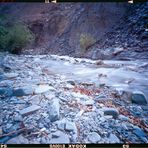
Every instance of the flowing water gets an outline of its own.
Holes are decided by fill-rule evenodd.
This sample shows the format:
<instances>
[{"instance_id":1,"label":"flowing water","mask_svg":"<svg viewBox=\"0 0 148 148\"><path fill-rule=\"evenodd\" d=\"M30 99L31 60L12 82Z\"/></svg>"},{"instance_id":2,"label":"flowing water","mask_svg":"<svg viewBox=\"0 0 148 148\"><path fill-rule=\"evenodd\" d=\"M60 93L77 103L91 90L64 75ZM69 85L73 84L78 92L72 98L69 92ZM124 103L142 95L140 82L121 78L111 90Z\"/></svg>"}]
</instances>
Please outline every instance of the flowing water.
<instances>
[{"instance_id":1,"label":"flowing water","mask_svg":"<svg viewBox=\"0 0 148 148\"><path fill-rule=\"evenodd\" d=\"M148 63L145 61L113 61L111 60L107 61L103 61L104 65L96 65L95 63L96 61L89 60L85 59L78 59L67 57L62 56L64 57L52 56L56 59L43 60L45 59L40 60L42 67L43 65L51 71L60 75L67 79L73 79L81 82L92 82L96 84L96 85L103 84L114 87L119 90L129 90L136 91L134 90L142 91L147 97L148 99L148 73L145 68L145 70L141 71L140 68L142 65L146 65Z\"/></svg>"}]
</instances>

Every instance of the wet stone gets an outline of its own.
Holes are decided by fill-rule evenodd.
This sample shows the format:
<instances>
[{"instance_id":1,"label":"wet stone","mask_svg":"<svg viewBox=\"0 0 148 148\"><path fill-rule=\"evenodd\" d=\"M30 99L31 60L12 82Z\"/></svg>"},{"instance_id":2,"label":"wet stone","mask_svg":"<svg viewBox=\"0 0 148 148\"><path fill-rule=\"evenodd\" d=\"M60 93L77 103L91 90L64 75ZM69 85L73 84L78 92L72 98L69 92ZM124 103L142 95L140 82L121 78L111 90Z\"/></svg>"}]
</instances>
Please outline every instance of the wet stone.
<instances>
[{"instance_id":1,"label":"wet stone","mask_svg":"<svg viewBox=\"0 0 148 148\"><path fill-rule=\"evenodd\" d=\"M13 92L11 88L10 88L2 87L4 88L0 88L0 96L1 98L6 97L11 97L13 94Z\"/></svg>"},{"instance_id":2,"label":"wet stone","mask_svg":"<svg viewBox=\"0 0 148 148\"><path fill-rule=\"evenodd\" d=\"M13 91L13 95L18 97L25 96L25 92L21 89L17 89Z\"/></svg>"},{"instance_id":3,"label":"wet stone","mask_svg":"<svg viewBox=\"0 0 148 148\"><path fill-rule=\"evenodd\" d=\"M134 93L133 91L132 98L132 103L138 104L141 105L146 105L147 103L145 95L140 91L135 91Z\"/></svg>"},{"instance_id":4,"label":"wet stone","mask_svg":"<svg viewBox=\"0 0 148 148\"><path fill-rule=\"evenodd\" d=\"M34 90L33 89L32 87L26 87L22 88L16 89L13 91L13 95L19 97L23 96L32 95Z\"/></svg>"},{"instance_id":5,"label":"wet stone","mask_svg":"<svg viewBox=\"0 0 148 148\"><path fill-rule=\"evenodd\" d=\"M104 107L103 112L104 110L104 115L110 115L114 117L112 118L116 118L114 119L118 118L119 113L117 109L113 108L108 108Z\"/></svg>"}]
</instances>

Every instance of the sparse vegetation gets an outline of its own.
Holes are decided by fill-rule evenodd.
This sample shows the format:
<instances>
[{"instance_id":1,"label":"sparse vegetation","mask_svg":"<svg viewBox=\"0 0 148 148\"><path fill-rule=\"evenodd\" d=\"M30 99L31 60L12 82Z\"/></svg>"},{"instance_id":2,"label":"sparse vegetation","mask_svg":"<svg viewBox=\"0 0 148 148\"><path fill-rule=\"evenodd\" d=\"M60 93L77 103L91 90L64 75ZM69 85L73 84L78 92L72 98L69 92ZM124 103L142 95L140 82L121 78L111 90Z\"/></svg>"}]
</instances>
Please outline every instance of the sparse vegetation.
<instances>
[{"instance_id":1,"label":"sparse vegetation","mask_svg":"<svg viewBox=\"0 0 148 148\"><path fill-rule=\"evenodd\" d=\"M23 48L29 43L33 40L34 36L33 38L33 35L27 27L27 26L20 24L16 24L11 28L10 29L10 37L9 42L10 50L12 53L16 52L22 48Z\"/></svg>"},{"instance_id":2,"label":"sparse vegetation","mask_svg":"<svg viewBox=\"0 0 148 148\"><path fill-rule=\"evenodd\" d=\"M33 41L34 37L30 30L28 28L25 24L16 23L16 24L7 25L5 24L0 24L0 50L3 51L9 51L9 52L17 54L20 53L21 49L25 47L26 45L32 41Z\"/></svg>"},{"instance_id":3,"label":"sparse vegetation","mask_svg":"<svg viewBox=\"0 0 148 148\"><path fill-rule=\"evenodd\" d=\"M95 43L96 40L89 34L81 34L80 39L80 47L81 49L86 51L88 48L90 46Z\"/></svg>"}]
</instances>

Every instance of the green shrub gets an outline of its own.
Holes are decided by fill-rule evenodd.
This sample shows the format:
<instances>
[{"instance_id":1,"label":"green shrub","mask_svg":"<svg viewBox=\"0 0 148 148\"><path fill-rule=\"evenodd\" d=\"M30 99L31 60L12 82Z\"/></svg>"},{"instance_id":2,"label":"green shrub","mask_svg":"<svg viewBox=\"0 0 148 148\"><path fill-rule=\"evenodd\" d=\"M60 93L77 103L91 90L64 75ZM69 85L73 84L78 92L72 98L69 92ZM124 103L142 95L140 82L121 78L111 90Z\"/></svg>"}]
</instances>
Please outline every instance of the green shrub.
<instances>
[{"instance_id":1,"label":"green shrub","mask_svg":"<svg viewBox=\"0 0 148 148\"><path fill-rule=\"evenodd\" d=\"M19 24L15 24L14 26L10 28L10 37L9 44L10 50L12 53L15 52L19 52L20 49L23 48L34 39L34 37L32 33L30 31L25 25Z\"/></svg>"},{"instance_id":2,"label":"green shrub","mask_svg":"<svg viewBox=\"0 0 148 148\"><path fill-rule=\"evenodd\" d=\"M14 24L10 27L5 26L7 25L2 26L1 24L0 29L0 49L3 51L11 51L9 52L14 53L16 54L20 53L21 49L23 48L32 41L33 41L34 37L30 30L28 29L26 25L22 24Z\"/></svg>"},{"instance_id":3,"label":"green shrub","mask_svg":"<svg viewBox=\"0 0 148 148\"><path fill-rule=\"evenodd\" d=\"M81 34L80 39L80 48L84 50L87 50L89 46L90 46L95 43L96 40L90 35L88 34Z\"/></svg>"},{"instance_id":4,"label":"green shrub","mask_svg":"<svg viewBox=\"0 0 148 148\"><path fill-rule=\"evenodd\" d=\"M2 26L0 26L0 50L4 51L8 48L10 37L8 29Z\"/></svg>"}]
</instances>

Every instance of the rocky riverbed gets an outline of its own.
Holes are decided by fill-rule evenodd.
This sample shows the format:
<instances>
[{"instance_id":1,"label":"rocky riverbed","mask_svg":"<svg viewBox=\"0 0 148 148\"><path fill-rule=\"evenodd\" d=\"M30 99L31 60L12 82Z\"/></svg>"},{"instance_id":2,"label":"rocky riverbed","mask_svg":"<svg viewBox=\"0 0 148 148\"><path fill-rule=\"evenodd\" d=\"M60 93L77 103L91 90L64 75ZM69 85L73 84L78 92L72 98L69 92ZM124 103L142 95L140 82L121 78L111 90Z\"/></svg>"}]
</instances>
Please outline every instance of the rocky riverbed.
<instances>
[{"instance_id":1,"label":"rocky riverbed","mask_svg":"<svg viewBox=\"0 0 148 148\"><path fill-rule=\"evenodd\" d=\"M96 61L86 59L72 58L67 56L45 55L38 55L34 56L30 55L20 55L0 54L0 143L13 144L17 144L60 143L148 143L148 91L148 73L147 69L148 65L148 61L104 61L100 60Z\"/></svg>"}]
</instances>

